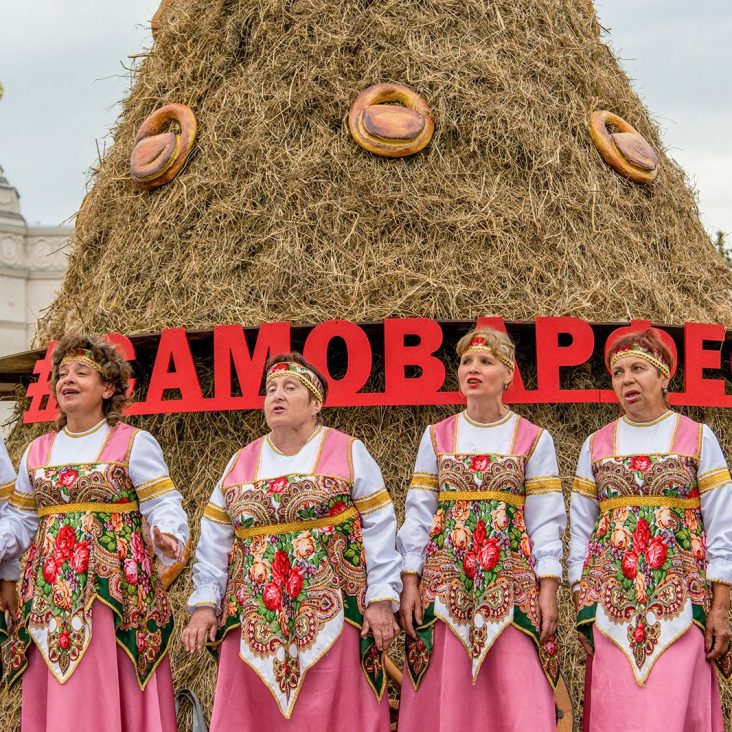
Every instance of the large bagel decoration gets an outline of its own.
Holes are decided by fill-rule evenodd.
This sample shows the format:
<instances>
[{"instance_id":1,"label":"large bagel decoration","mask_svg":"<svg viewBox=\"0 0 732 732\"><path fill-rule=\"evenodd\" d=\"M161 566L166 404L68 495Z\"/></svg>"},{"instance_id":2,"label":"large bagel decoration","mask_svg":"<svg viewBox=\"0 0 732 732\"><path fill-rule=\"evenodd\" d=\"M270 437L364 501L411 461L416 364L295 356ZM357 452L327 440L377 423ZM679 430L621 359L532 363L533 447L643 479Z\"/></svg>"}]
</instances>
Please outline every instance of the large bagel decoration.
<instances>
[{"instance_id":1,"label":"large bagel decoration","mask_svg":"<svg viewBox=\"0 0 732 732\"><path fill-rule=\"evenodd\" d=\"M590 134L593 141L604 160L619 173L633 182L644 184L650 183L656 178L658 170L658 158L656 153L647 141L628 123L620 117L606 110L598 110L591 113L589 128ZM620 132L610 133L607 126L616 127Z\"/></svg>"},{"instance_id":2,"label":"large bagel decoration","mask_svg":"<svg viewBox=\"0 0 732 732\"><path fill-rule=\"evenodd\" d=\"M185 105L175 103L166 105L153 113L144 121L138 131L130 161L130 172L133 179L142 187L148 189L161 186L172 180L182 169L192 148L196 136L197 124L193 111ZM181 129L179 133L170 130L162 132L163 128L171 122L177 123Z\"/></svg>"},{"instance_id":3,"label":"large bagel decoration","mask_svg":"<svg viewBox=\"0 0 732 732\"><path fill-rule=\"evenodd\" d=\"M355 141L364 149L375 154L388 157L404 157L420 152L430 141L434 131L434 124L429 107L425 100L415 92L404 85L393 83L383 83L372 86L361 92L354 102L349 113L348 124L350 132Z\"/></svg>"}]
</instances>

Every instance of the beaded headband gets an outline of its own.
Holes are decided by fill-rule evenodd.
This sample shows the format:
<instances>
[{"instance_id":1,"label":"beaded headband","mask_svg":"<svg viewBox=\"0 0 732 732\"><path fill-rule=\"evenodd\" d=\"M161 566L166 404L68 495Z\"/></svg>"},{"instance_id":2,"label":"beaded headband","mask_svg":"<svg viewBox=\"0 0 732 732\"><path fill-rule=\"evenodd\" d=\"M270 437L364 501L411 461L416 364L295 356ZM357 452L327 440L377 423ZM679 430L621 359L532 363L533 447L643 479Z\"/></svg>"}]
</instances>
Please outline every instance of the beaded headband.
<instances>
[{"instance_id":1,"label":"beaded headband","mask_svg":"<svg viewBox=\"0 0 732 732\"><path fill-rule=\"evenodd\" d=\"M266 384L276 377L289 376L294 377L302 383L313 395L317 400L322 402L324 399L324 389L320 380L314 372L306 367L294 362L280 362L271 367L266 378Z\"/></svg>"},{"instance_id":2,"label":"beaded headband","mask_svg":"<svg viewBox=\"0 0 732 732\"><path fill-rule=\"evenodd\" d=\"M629 358L638 358L644 360L655 367L665 378L670 378L670 369L668 365L661 360L654 354L650 351L644 348L639 343L632 346L615 352L611 358L610 363L610 369L612 370L616 363L622 359Z\"/></svg>"},{"instance_id":3,"label":"beaded headband","mask_svg":"<svg viewBox=\"0 0 732 732\"><path fill-rule=\"evenodd\" d=\"M94 359L92 351L88 349L79 349L67 354L62 360L58 368L69 363L76 362L83 363L101 374L102 370L102 366Z\"/></svg>"},{"instance_id":4,"label":"beaded headband","mask_svg":"<svg viewBox=\"0 0 732 732\"><path fill-rule=\"evenodd\" d=\"M471 341L469 346L464 353L478 352L490 354L510 369L514 369L515 365L510 348L506 345L491 338L490 341L484 335L476 335Z\"/></svg>"}]
</instances>

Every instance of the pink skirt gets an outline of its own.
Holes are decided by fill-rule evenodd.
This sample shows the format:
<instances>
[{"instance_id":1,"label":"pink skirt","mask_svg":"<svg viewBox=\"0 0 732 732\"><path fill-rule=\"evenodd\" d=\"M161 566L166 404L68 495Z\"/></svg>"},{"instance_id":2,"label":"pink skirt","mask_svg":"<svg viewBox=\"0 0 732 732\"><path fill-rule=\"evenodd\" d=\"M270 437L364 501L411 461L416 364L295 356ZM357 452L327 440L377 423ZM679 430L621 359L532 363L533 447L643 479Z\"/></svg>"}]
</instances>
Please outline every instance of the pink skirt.
<instances>
[{"instance_id":1,"label":"pink skirt","mask_svg":"<svg viewBox=\"0 0 732 732\"><path fill-rule=\"evenodd\" d=\"M512 626L505 628L489 651L481 667L475 685L472 681L468 656L461 642L441 620L435 626L433 651L429 666L416 692L406 670L402 684L398 728L399 732L556 732L556 722L554 694L541 665L535 645L529 637Z\"/></svg>"},{"instance_id":2,"label":"pink skirt","mask_svg":"<svg viewBox=\"0 0 732 732\"><path fill-rule=\"evenodd\" d=\"M615 645L598 631L594 629L595 655L587 665L584 719L584 730L594 732L616 732L622 730L629 732L725 732L718 684L714 668L705 658L703 633L696 627L692 627L666 650L656 662L643 687L637 684L628 659Z\"/></svg>"},{"instance_id":3,"label":"pink skirt","mask_svg":"<svg viewBox=\"0 0 732 732\"><path fill-rule=\"evenodd\" d=\"M359 630L346 623L340 636L326 654L307 672L289 720L283 716L272 694L259 677L239 656L240 634L232 630L221 645L216 688L210 727L210 732L276 732L283 729L292 732L322 732L326 730L350 730L361 732L389 732L389 712L387 694L379 703L361 668L359 657Z\"/></svg>"},{"instance_id":4,"label":"pink skirt","mask_svg":"<svg viewBox=\"0 0 732 732\"><path fill-rule=\"evenodd\" d=\"M95 601L92 607L92 639L81 661L65 684L60 684L50 672L40 652L32 642L29 652L28 666L23 675L22 684L22 732L158 732L173 732L177 731L172 679L168 656L164 657L143 692L139 687L132 661L116 643L113 611L101 602Z\"/></svg>"}]
</instances>

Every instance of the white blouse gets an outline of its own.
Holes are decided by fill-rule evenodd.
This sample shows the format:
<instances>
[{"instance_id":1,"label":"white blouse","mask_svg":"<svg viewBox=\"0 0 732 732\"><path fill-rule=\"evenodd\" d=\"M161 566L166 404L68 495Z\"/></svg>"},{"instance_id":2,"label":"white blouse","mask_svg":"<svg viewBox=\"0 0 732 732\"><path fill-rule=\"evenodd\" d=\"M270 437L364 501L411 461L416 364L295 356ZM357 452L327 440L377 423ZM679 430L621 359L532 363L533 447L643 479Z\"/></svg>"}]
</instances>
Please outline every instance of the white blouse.
<instances>
[{"instance_id":1,"label":"white blouse","mask_svg":"<svg viewBox=\"0 0 732 732\"><path fill-rule=\"evenodd\" d=\"M728 467L716 436L706 424L702 427L702 446L698 469L701 509L707 543L707 580L732 584L732 484L725 483L709 490L703 489L704 477ZM589 436L583 444L579 459L570 505L570 549L568 567L570 585L575 591L581 578L587 550L599 511L599 504L596 495L596 485L591 466L590 440ZM678 415L674 411L669 411L659 419L647 424L632 422L624 417L619 420L616 436L616 455L637 455L647 453L670 453Z\"/></svg>"},{"instance_id":2,"label":"white blouse","mask_svg":"<svg viewBox=\"0 0 732 732\"><path fill-rule=\"evenodd\" d=\"M16 474L4 443L0 437L0 522L6 514L9 506L9 500L15 485L16 478ZM0 562L0 580L4 580L17 581L20 575L19 562L18 558L10 559L3 558Z\"/></svg>"},{"instance_id":3,"label":"white blouse","mask_svg":"<svg viewBox=\"0 0 732 732\"><path fill-rule=\"evenodd\" d=\"M396 612L401 590L400 559L395 549L396 518L392 502L388 502L375 510L361 514L363 542L366 557L367 583L366 603L390 599ZM213 521L203 516L200 537L196 552L193 573L194 590L188 601L189 613L201 606L213 607L218 611L225 592L228 578L228 555L234 540L234 526ZM297 454L285 455L275 449L268 438L263 441L255 481L292 474L310 474L314 472L322 441L327 430L321 427ZM380 469L362 442L355 440L352 444L353 485L351 497L355 501L371 496L384 488L384 481ZM209 504L225 511L226 507L220 479L212 493ZM230 460L223 474L227 475L237 455Z\"/></svg>"},{"instance_id":4,"label":"white blouse","mask_svg":"<svg viewBox=\"0 0 732 732\"><path fill-rule=\"evenodd\" d=\"M527 489L524 518L536 563L535 571L538 577L562 577L562 535L566 525L566 515L561 489L557 488L545 490L540 487L543 479L558 479L558 469L553 440L547 430L542 430L539 440L525 467L525 478ZM402 557L402 572L421 574L432 520L438 506L438 492L427 485L434 485L438 475L438 462L428 426L424 433L419 448L414 470L415 477L407 494L405 520L397 535L397 547ZM496 422L488 424L476 423L463 412L458 417L457 429L456 454L510 454L518 416L512 412ZM418 486L420 476L426 476L425 487ZM536 493L529 490L532 480L537 486Z\"/></svg>"},{"instance_id":5,"label":"white blouse","mask_svg":"<svg viewBox=\"0 0 732 732\"><path fill-rule=\"evenodd\" d=\"M145 487L145 492L138 496L140 511L151 531L156 527L161 531L176 538L181 549L187 544L189 533L186 514L182 507L182 497L169 480L169 471L164 459L161 447L152 435L144 430L135 434L129 460L129 476L135 488L140 492ZM97 462L110 427L105 421L85 433L75 434L64 429L59 432L53 443L49 461L50 465L68 465ZM10 558L16 559L32 544L38 525L38 516L35 510L24 510L10 504L0 520L0 558L4 561ZM21 458L15 491L32 498L33 491L27 467L29 445ZM162 564L168 566L174 562L155 551ZM156 485L160 485L160 490L155 490Z\"/></svg>"}]
</instances>

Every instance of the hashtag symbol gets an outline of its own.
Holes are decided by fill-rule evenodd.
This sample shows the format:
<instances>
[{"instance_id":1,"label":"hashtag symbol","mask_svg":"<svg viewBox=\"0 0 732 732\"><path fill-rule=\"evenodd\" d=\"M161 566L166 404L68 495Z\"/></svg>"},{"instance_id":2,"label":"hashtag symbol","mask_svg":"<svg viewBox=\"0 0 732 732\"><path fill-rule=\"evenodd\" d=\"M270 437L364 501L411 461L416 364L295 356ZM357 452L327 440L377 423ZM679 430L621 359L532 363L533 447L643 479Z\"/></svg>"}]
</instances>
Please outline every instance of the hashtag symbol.
<instances>
[{"instance_id":1,"label":"hashtag symbol","mask_svg":"<svg viewBox=\"0 0 732 732\"><path fill-rule=\"evenodd\" d=\"M51 393L50 382L52 371L52 354L57 342L51 341L43 358L36 360L33 372L38 375L38 379L27 387L26 395L30 400L30 404L23 417L24 423L35 423L52 421L58 416L58 406L56 400Z\"/></svg>"}]
</instances>

